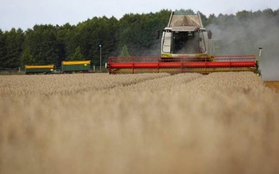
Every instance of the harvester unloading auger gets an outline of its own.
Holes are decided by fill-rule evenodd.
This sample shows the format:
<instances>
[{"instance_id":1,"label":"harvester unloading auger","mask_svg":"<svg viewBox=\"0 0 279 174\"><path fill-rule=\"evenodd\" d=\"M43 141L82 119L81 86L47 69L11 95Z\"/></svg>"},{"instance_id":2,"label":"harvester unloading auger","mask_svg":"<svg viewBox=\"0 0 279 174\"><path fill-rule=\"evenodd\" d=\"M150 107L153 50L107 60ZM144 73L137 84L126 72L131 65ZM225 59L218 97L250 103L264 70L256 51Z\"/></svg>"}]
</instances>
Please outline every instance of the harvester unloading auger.
<instances>
[{"instance_id":1,"label":"harvester unloading auger","mask_svg":"<svg viewBox=\"0 0 279 174\"><path fill-rule=\"evenodd\" d=\"M161 48L161 56L159 57L150 56L142 57L110 57L108 61L108 69L110 74L127 73L154 73L165 72L172 73L195 72L205 74L213 72L246 71L250 71L255 73L261 75L259 68L258 70L261 56L261 48L260 48L258 60L257 61L255 55L211 55L214 51L214 46L211 40L212 36L212 32L204 28L201 19L199 11L196 15L183 15L172 12L167 27L162 31Z\"/></svg>"}]
</instances>

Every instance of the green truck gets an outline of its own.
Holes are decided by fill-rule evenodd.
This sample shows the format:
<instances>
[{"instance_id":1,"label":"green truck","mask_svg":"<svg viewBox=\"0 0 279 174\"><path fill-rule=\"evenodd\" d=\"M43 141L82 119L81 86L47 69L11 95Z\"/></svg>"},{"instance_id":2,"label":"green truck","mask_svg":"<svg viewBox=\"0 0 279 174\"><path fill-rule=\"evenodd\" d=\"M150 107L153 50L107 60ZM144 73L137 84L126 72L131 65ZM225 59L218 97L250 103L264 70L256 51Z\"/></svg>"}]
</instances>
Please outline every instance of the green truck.
<instances>
[{"instance_id":1,"label":"green truck","mask_svg":"<svg viewBox=\"0 0 279 174\"><path fill-rule=\"evenodd\" d=\"M62 61L61 68L62 66L62 73L66 73L79 72L89 72L90 70L90 65L91 61L89 60L86 60L82 61Z\"/></svg>"},{"instance_id":2,"label":"green truck","mask_svg":"<svg viewBox=\"0 0 279 174\"><path fill-rule=\"evenodd\" d=\"M25 74L38 74L40 73L49 74L53 73L54 67L54 65L25 65Z\"/></svg>"}]
</instances>

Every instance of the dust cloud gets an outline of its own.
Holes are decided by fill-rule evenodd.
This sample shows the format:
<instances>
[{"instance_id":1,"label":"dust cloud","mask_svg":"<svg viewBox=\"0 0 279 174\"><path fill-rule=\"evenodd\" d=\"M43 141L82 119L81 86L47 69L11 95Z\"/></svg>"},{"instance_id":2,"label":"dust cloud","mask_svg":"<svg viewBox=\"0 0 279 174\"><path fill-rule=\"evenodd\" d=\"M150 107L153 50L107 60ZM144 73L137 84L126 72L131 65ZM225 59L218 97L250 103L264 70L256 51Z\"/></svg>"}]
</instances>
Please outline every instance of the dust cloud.
<instances>
[{"instance_id":1,"label":"dust cloud","mask_svg":"<svg viewBox=\"0 0 279 174\"><path fill-rule=\"evenodd\" d=\"M252 19L248 19L244 22L243 20L239 21L236 16L231 15L231 16L227 18L226 25L218 25L210 24L207 28L213 31L213 42L217 40L221 41L221 49L216 54L235 54L233 55L242 54L252 54L258 56L259 51L258 48L261 47L263 48L262 57L260 67L262 74L264 80L279 80L279 51L278 47L279 43L279 33L278 20L275 16L270 16L260 15L259 17Z\"/></svg>"}]
</instances>

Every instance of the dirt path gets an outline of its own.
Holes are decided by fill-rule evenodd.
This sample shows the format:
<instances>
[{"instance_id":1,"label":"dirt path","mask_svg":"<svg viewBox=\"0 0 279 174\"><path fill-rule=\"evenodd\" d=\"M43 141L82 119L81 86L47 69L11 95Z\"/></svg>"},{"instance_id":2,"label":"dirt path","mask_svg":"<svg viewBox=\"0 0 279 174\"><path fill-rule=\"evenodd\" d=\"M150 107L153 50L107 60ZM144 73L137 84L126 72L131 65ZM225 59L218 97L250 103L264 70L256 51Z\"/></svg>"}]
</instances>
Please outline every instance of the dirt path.
<instances>
[{"instance_id":1,"label":"dirt path","mask_svg":"<svg viewBox=\"0 0 279 174\"><path fill-rule=\"evenodd\" d=\"M265 81L264 84L268 87L275 90L275 91L279 93L279 81Z\"/></svg>"}]
</instances>

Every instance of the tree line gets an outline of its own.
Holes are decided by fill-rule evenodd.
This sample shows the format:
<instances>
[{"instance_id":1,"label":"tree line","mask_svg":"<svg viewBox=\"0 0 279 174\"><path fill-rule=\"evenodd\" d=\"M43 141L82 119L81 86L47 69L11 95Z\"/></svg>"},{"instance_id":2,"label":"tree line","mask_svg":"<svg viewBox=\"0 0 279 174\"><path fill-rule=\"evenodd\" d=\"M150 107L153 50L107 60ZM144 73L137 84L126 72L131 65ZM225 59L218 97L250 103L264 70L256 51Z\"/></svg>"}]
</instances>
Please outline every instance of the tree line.
<instances>
[{"instance_id":1,"label":"tree line","mask_svg":"<svg viewBox=\"0 0 279 174\"><path fill-rule=\"evenodd\" d=\"M171 11L165 9L155 13L141 14L126 14L119 20L114 17L108 18L106 16L100 17L94 17L76 25L71 25L67 23L63 25L36 25L31 29L25 30L12 28L9 32L0 30L0 68L17 68L26 65L54 64L59 67L62 61L67 60L90 60L95 65L99 65L100 45L102 50L102 62L106 62L109 56L119 56L123 50L129 54L134 56L151 55L160 55L160 41L155 38L155 31L159 29L161 30L167 25ZM246 51L253 52L256 44L265 44L273 51L278 52L279 28L279 10L266 9L266 10L253 12L244 10L231 15L223 14L216 16L212 14L207 17L201 13L202 20L205 27L211 29L216 39L223 42L222 46L226 53L233 53L236 49L240 54ZM177 11L194 15L194 13L191 9L186 10L182 9Z\"/></svg>"}]
</instances>

